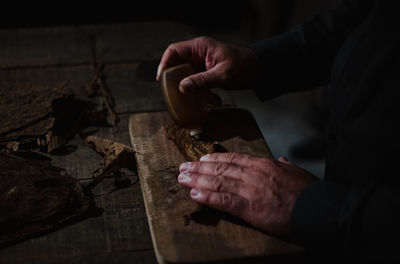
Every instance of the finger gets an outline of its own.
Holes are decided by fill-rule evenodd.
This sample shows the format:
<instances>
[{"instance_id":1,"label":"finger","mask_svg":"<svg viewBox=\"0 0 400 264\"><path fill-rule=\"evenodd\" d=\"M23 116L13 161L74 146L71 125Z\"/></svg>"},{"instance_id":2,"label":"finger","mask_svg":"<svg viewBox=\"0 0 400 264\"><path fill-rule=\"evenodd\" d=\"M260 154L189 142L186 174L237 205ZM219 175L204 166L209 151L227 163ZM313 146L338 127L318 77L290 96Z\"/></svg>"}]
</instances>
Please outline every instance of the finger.
<instances>
[{"instance_id":1,"label":"finger","mask_svg":"<svg viewBox=\"0 0 400 264\"><path fill-rule=\"evenodd\" d=\"M208 205L219 210L224 211L233 215L240 217L244 215L248 207L248 200L242 197L233 194L227 193L222 193L205 190L193 188L190 193L192 199L200 203Z\"/></svg>"},{"instance_id":2,"label":"finger","mask_svg":"<svg viewBox=\"0 0 400 264\"><path fill-rule=\"evenodd\" d=\"M188 173L182 173L178 175L178 179L179 183L185 186L192 188L205 189L210 191L219 192L225 192L238 195L247 197L241 186L243 185L243 182L238 180L227 177L221 176L212 176L196 174Z\"/></svg>"},{"instance_id":3,"label":"finger","mask_svg":"<svg viewBox=\"0 0 400 264\"><path fill-rule=\"evenodd\" d=\"M223 80L223 71L222 66L218 65L206 71L197 73L183 79L180 83L179 88L182 93L187 93L192 91L196 89L205 89L214 88L218 86Z\"/></svg>"},{"instance_id":4,"label":"finger","mask_svg":"<svg viewBox=\"0 0 400 264\"><path fill-rule=\"evenodd\" d=\"M264 163L269 159L255 157L250 155L238 153L236 152L232 152L228 153L213 153L205 155L200 158L200 161L211 162L219 162L233 164L238 166L249 167L253 167L260 166L260 163L264 162Z\"/></svg>"},{"instance_id":5,"label":"finger","mask_svg":"<svg viewBox=\"0 0 400 264\"><path fill-rule=\"evenodd\" d=\"M168 46L168 47L163 54L158 67L157 71L157 75L156 77L157 81L160 81L161 72L166 69L173 66L190 61L191 57L191 41L182 41L184 42L174 43Z\"/></svg>"},{"instance_id":6,"label":"finger","mask_svg":"<svg viewBox=\"0 0 400 264\"><path fill-rule=\"evenodd\" d=\"M230 177L239 180L245 180L248 176L252 174L253 172L243 167L231 164L226 163L214 162L186 162L181 164L179 169L181 173L184 172L198 174L213 176L221 176Z\"/></svg>"}]
</instances>

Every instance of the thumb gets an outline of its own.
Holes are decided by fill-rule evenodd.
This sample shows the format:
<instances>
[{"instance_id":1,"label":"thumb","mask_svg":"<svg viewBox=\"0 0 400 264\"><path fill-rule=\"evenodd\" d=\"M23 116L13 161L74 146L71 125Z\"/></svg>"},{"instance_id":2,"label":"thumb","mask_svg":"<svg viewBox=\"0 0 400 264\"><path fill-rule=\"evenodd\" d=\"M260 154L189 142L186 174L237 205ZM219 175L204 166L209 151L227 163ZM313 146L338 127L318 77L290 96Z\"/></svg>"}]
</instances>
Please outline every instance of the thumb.
<instances>
[{"instance_id":1,"label":"thumb","mask_svg":"<svg viewBox=\"0 0 400 264\"><path fill-rule=\"evenodd\" d=\"M179 88L182 93L187 93L195 90L196 89L206 89L217 86L221 81L220 74L217 73L218 71L217 67L216 67L209 70L191 75L180 82Z\"/></svg>"},{"instance_id":2,"label":"thumb","mask_svg":"<svg viewBox=\"0 0 400 264\"><path fill-rule=\"evenodd\" d=\"M279 161L285 164L290 165L294 165L292 162L288 161L286 157L284 156L280 157L279 156L278 161Z\"/></svg>"}]
</instances>

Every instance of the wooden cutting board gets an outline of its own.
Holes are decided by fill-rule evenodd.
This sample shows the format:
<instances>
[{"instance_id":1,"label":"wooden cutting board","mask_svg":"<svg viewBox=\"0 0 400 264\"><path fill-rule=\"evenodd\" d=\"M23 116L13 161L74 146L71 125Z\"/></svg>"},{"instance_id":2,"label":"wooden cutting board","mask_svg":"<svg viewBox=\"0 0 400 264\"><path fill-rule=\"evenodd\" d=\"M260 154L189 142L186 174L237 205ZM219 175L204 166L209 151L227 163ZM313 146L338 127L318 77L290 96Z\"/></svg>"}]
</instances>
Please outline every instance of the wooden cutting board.
<instances>
[{"instance_id":1,"label":"wooden cutting board","mask_svg":"<svg viewBox=\"0 0 400 264\"><path fill-rule=\"evenodd\" d=\"M131 115L129 126L132 144L136 152L136 160L150 228L157 259L159 263L179 263L239 260L266 256L289 255L301 252L301 248L280 240L256 230L238 219L208 207L201 207L190 199L188 189L178 184L177 179L179 165L185 160L173 142L167 139L164 127L173 122L167 112L151 112ZM252 115L247 111L233 108L215 110L211 113L205 129L206 134L219 142L228 151L245 153L263 157L273 157Z\"/></svg>"}]
</instances>

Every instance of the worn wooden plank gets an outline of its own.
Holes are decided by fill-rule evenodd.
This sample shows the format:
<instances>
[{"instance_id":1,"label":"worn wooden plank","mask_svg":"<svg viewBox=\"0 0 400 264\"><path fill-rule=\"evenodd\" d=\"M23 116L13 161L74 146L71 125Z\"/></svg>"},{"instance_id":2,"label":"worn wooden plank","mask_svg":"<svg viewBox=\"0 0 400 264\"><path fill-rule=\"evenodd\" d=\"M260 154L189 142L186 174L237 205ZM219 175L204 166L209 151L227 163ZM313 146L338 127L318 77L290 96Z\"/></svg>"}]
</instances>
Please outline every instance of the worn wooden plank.
<instances>
[{"instance_id":1,"label":"worn wooden plank","mask_svg":"<svg viewBox=\"0 0 400 264\"><path fill-rule=\"evenodd\" d=\"M136 263L151 264L156 263L156 259L153 250L140 250L142 251L120 252L114 254L110 254L105 251L94 254L89 254L78 256L61 256L57 258L50 260L44 260L40 258L34 256L27 257L24 252L22 253L18 252L19 256L19 259L12 259L0 258L2 262L0 263L7 263L11 264L18 263L33 263L31 264L40 263L50 263L55 264L60 263L79 264L84 263L107 264L129 264ZM52 250L49 247L48 250Z\"/></svg>"},{"instance_id":2,"label":"worn wooden plank","mask_svg":"<svg viewBox=\"0 0 400 264\"><path fill-rule=\"evenodd\" d=\"M104 71L107 85L116 103L115 109L117 113L162 110L166 108L160 87L160 84L154 80L139 79L137 75L138 63L133 64L113 65L105 65ZM82 87L90 82L93 77L92 66L75 66L73 67L55 67L45 68L23 69L0 71L0 81L13 83L18 82L28 82L41 85L58 84L65 82L76 93L79 98L88 99ZM102 101L98 98L93 100L96 101Z\"/></svg>"},{"instance_id":3,"label":"worn wooden plank","mask_svg":"<svg viewBox=\"0 0 400 264\"><path fill-rule=\"evenodd\" d=\"M93 255L88 255L77 258L67 258L57 263L68 263L72 264L76 263L77 264L85 263L108 264L123 264L142 263L147 264L156 263L156 259L153 250L142 250L144 251L128 252L119 252L112 255L101 253Z\"/></svg>"},{"instance_id":4,"label":"worn wooden plank","mask_svg":"<svg viewBox=\"0 0 400 264\"><path fill-rule=\"evenodd\" d=\"M203 207L202 216L197 221L193 215L194 202L190 198L187 189L178 184L177 179L179 164L186 161L173 142L167 139L164 127L172 122L167 112L133 114L130 120L130 129L132 144L137 152L136 157L149 222L157 258L160 263L168 262L175 263L219 261L277 255L288 255L301 252L301 248L267 235L242 223L236 219L212 210L206 211ZM238 109L219 109L211 113L205 127L205 134L216 140L229 151L241 152L263 157L273 157L258 128L253 117L249 112Z\"/></svg>"},{"instance_id":5,"label":"worn wooden plank","mask_svg":"<svg viewBox=\"0 0 400 264\"><path fill-rule=\"evenodd\" d=\"M6 70L0 71L0 82L17 83L24 83L26 82L38 85L58 85L62 83L66 82L68 87L73 90L78 97L85 98L86 94L82 88L82 86L90 82L93 77L92 66L70 66L68 67L60 67L38 68L26 68L20 69Z\"/></svg>"},{"instance_id":6,"label":"worn wooden plank","mask_svg":"<svg viewBox=\"0 0 400 264\"><path fill-rule=\"evenodd\" d=\"M138 64L133 64L111 65L106 65L105 69L104 69L107 80L106 79L107 84L115 99L116 103L116 112L134 112L147 111L162 110L166 108L159 84L154 79L150 81L139 80L136 73L138 68Z\"/></svg>"},{"instance_id":7,"label":"worn wooden plank","mask_svg":"<svg viewBox=\"0 0 400 264\"><path fill-rule=\"evenodd\" d=\"M0 68L36 66L72 64L78 64L87 63L91 61L90 43L89 38L74 27L51 27L47 28L6 29L0 30Z\"/></svg>"},{"instance_id":8,"label":"worn wooden plank","mask_svg":"<svg viewBox=\"0 0 400 264\"><path fill-rule=\"evenodd\" d=\"M80 31L62 27L57 30L50 28L31 30L2 31L6 39L13 39L13 34L22 37L27 34L26 38L39 39L43 38L43 45L39 46L40 43L33 44L26 40L20 40L21 43L12 49L0 50L0 66L8 67L52 64L63 59L56 57L69 51L52 42L57 41L57 34L61 34L60 39L68 43L68 35L76 34L85 36L81 42L69 45L78 45L90 47L88 33L92 31L98 38L98 44L97 53L99 61L105 63L105 72L107 84L116 101L116 112L132 112L162 110L166 109L159 83L155 82L155 78L158 62L164 49L171 42L186 38L193 35L193 29L179 23L167 22L157 22L153 23L139 23L112 25L87 26L90 30L84 28ZM69 86L80 96L85 96L81 87L93 79L92 58L85 55L72 52L67 57L72 56L71 60L65 64L78 62L72 57L84 57L81 62L88 65L41 68L28 68L0 71L0 81L21 82L30 82L38 84L56 84L67 81ZM221 92L225 105L233 104L229 94ZM36 53L38 49L47 49L46 57ZM19 54L24 54L29 62L18 61ZM114 64L110 62L121 61L138 61L134 63ZM102 58L103 50L109 50L109 55ZM46 45L55 45L50 49L46 48ZM11 57L18 62L12 62ZM7 45L2 42L0 45Z\"/></svg>"},{"instance_id":9,"label":"worn wooden plank","mask_svg":"<svg viewBox=\"0 0 400 264\"><path fill-rule=\"evenodd\" d=\"M139 61L153 59L160 59L163 51L170 43L191 38L196 35L195 29L182 23L170 21L154 21L152 22L142 22L119 24L84 26L80 27L84 30L96 36L97 52L99 59L105 63L112 62Z\"/></svg>"},{"instance_id":10,"label":"worn wooden plank","mask_svg":"<svg viewBox=\"0 0 400 264\"><path fill-rule=\"evenodd\" d=\"M81 263L127 263L129 259L151 263L154 259L150 234L139 183L137 183L127 188L94 198L97 205L105 210L101 216L91 218L40 237L31 239L0 250L0 263L62 263L66 262ZM87 26L98 35L97 49L100 61L104 58L107 83L116 101L116 109L120 114L121 121L117 131L111 128L101 128L95 135L102 136L126 144L130 143L128 131L128 115L121 113L128 112L153 111L166 108L158 85L153 79L143 77L139 71L149 59L154 64L144 74L150 76L162 52L169 43L191 37L193 33L191 29L177 23L158 23L142 23L117 26L113 25ZM0 81L13 82L29 82L37 84L57 84L68 81L70 87L81 98L86 97L81 88L93 78L90 44L88 35L81 30L70 27L54 28L21 29L13 30L0 30L0 70ZM73 176L80 179L88 178L96 168L100 159L99 155L85 145L77 135L69 144L77 148L74 152L59 156L53 156L53 164L64 168ZM107 179L93 190L97 194L108 193L112 187L112 179Z\"/></svg>"}]
</instances>

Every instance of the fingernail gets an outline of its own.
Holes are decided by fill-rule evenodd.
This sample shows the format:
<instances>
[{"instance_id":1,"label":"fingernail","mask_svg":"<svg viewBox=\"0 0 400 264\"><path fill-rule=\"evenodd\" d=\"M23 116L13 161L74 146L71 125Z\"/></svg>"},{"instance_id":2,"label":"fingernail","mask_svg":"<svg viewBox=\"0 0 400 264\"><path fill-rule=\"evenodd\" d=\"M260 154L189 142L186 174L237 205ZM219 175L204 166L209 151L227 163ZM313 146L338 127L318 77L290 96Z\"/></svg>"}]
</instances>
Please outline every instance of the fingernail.
<instances>
[{"instance_id":1,"label":"fingernail","mask_svg":"<svg viewBox=\"0 0 400 264\"><path fill-rule=\"evenodd\" d=\"M181 172L185 172L189 171L190 167L190 162L184 162L186 163L182 163L180 166L179 171Z\"/></svg>"},{"instance_id":2,"label":"fingernail","mask_svg":"<svg viewBox=\"0 0 400 264\"><path fill-rule=\"evenodd\" d=\"M210 155L208 154L205 155L200 158L200 161L209 161L210 159Z\"/></svg>"},{"instance_id":3,"label":"fingernail","mask_svg":"<svg viewBox=\"0 0 400 264\"><path fill-rule=\"evenodd\" d=\"M162 67L158 66L157 71L157 77L156 78L158 79L161 73L161 68Z\"/></svg>"},{"instance_id":4,"label":"fingernail","mask_svg":"<svg viewBox=\"0 0 400 264\"><path fill-rule=\"evenodd\" d=\"M191 181L190 175L187 173L182 173L178 175L178 181L182 183L186 183Z\"/></svg>"},{"instance_id":5,"label":"fingernail","mask_svg":"<svg viewBox=\"0 0 400 264\"><path fill-rule=\"evenodd\" d=\"M192 189L191 189L190 193L192 197L196 198L200 197L201 193L202 192L198 189L194 188Z\"/></svg>"},{"instance_id":6,"label":"fingernail","mask_svg":"<svg viewBox=\"0 0 400 264\"><path fill-rule=\"evenodd\" d=\"M186 78L188 79L184 79L180 84L181 89L185 91L183 92L189 92L193 90L194 86L193 82L190 79Z\"/></svg>"}]
</instances>

